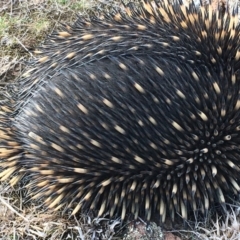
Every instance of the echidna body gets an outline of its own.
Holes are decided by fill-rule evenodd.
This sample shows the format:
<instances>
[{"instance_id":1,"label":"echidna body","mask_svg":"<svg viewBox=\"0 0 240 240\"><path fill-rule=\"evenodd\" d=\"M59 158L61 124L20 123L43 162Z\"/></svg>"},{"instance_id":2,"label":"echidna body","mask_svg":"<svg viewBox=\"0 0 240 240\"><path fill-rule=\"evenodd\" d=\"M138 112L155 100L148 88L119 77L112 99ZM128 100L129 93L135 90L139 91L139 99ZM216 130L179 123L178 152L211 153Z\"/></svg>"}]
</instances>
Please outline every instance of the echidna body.
<instances>
[{"instance_id":1,"label":"echidna body","mask_svg":"<svg viewBox=\"0 0 240 240\"><path fill-rule=\"evenodd\" d=\"M29 188L34 198L43 198L49 207L57 209L63 206L73 209L72 215L79 211L98 210L99 217L107 212L112 216L120 216L123 220L127 214L133 214L136 219L139 215L150 219L152 215L158 213L163 222L167 216L173 219L177 214L187 220L189 210L207 212L215 203L223 205L227 201L230 194L238 194L240 190L240 95L239 70L240 64L238 16L213 10L211 5L196 10L193 4L186 6L182 4L172 5L168 2L156 3L145 1L141 10L133 9L111 14L105 14L103 18L80 19L71 27L67 26L64 30L52 35L43 47L37 51L40 56L33 69L26 73L16 84L18 90L9 101L8 105L2 106L1 119L1 135L0 154L2 158L0 178L5 180L12 176L10 183L15 184L21 177L22 173L33 177Z\"/></svg>"}]
</instances>

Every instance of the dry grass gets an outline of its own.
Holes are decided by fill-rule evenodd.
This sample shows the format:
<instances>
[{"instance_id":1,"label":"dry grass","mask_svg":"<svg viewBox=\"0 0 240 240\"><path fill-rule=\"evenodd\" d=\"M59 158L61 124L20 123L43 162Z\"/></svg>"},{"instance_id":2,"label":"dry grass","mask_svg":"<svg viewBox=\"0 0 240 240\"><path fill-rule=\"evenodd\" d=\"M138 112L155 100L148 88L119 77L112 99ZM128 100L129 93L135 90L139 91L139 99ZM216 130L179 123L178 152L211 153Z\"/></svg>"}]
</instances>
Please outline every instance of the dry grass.
<instances>
[{"instance_id":1,"label":"dry grass","mask_svg":"<svg viewBox=\"0 0 240 240\"><path fill-rule=\"evenodd\" d=\"M52 31L59 21L63 21L72 22L76 16L76 11L86 12L88 7L89 7L86 1L77 1L51 0L47 1L43 0L17 0L13 1L9 0L1 0L0 5L0 65L1 63L0 78L1 81L11 81L21 72L24 67L24 61L25 61L33 57L32 52L36 46L37 46L45 39L46 35L52 32Z\"/></svg>"},{"instance_id":2,"label":"dry grass","mask_svg":"<svg viewBox=\"0 0 240 240\"><path fill-rule=\"evenodd\" d=\"M115 226L117 226L121 223L117 220L110 221L110 220L103 218L92 218L89 216L84 215L79 218L80 219L74 218L69 219L67 214L61 217L60 212L55 213L45 209L43 207L32 204L25 205L23 197L20 196L16 197L13 192L9 191L8 194L4 194L0 196L0 239L49 239L53 240L60 239L79 239L83 240L98 239L115 239L111 237L115 234Z\"/></svg>"},{"instance_id":3,"label":"dry grass","mask_svg":"<svg viewBox=\"0 0 240 240\"><path fill-rule=\"evenodd\" d=\"M217 240L239 240L240 238L240 206L232 206L230 211L229 211L227 216L226 219L222 220L223 219L219 218L215 221L211 221L212 225L210 229L204 228L199 227L198 230L201 230L202 233L196 233L197 236L203 240L212 240L210 239Z\"/></svg>"},{"instance_id":4,"label":"dry grass","mask_svg":"<svg viewBox=\"0 0 240 240\"><path fill-rule=\"evenodd\" d=\"M0 88L7 82L12 81L21 74L28 60L35 57L32 53L35 47L39 45L61 22L72 23L76 18L76 13L83 15L90 13L93 9L100 10L104 8L120 6L118 0L0 0ZM79 218L69 217L67 211L63 216L60 212L52 212L44 208L38 203L27 201L24 189L12 189L3 184L0 187L0 240L17 239L15 240L46 239L52 240L69 239L77 239L81 240L96 239L123 239L116 236L117 230L120 226L120 221L116 220L110 220L103 218L98 219L90 216L80 216ZM224 222L220 220L204 225L196 225L193 231L177 231L181 234L181 239L202 239L224 240L228 239L235 240L240 240L239 214L239 208L234 208L234 210L229 212L229 218Z\"/></svg>"}]
</instances>

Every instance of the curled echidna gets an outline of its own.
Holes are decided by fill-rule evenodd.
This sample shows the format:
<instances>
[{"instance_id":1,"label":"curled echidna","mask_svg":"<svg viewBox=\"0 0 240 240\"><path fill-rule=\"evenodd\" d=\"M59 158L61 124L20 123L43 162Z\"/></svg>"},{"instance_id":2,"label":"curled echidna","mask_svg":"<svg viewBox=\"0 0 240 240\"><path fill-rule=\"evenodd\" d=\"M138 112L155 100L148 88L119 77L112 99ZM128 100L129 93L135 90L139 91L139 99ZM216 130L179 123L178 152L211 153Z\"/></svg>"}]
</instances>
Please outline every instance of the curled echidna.
<instances>
[{"instance_id":1,"label":"curled echidna","mask_svg":"<svg viewBox=\"0 0 240 240\"><path fill-rule=\"evenodd\" d=\"M105 13L103 19L94 16L89 19L79 18L76 23L52 35L48 41L36 52L40 55L33 68L15 83L17 90L7 104L1 107L0 156L2 157L0 179L5 180L11 176L10 184L16 184L24 173L33 178L29 187L34 198L43 198L48 207L57 209L63 206L73 209L72 214L91 209L98 211L99 216L107 212L111 216L120 216L123 220L126 214L132 214L135 218L140 215L150 219L151 215L158 213L162 222L167 217L174 218L177 213L186 220L188 210L206 212L216 203L222 205L228 200L227 196L239 194L240 170L240 61L238 15L213 11L210 5L196 9L194 5L171 4L166 1L159 2L145 1L140 9L134 7L123 12Z\"/></svg>"}]
</instances>

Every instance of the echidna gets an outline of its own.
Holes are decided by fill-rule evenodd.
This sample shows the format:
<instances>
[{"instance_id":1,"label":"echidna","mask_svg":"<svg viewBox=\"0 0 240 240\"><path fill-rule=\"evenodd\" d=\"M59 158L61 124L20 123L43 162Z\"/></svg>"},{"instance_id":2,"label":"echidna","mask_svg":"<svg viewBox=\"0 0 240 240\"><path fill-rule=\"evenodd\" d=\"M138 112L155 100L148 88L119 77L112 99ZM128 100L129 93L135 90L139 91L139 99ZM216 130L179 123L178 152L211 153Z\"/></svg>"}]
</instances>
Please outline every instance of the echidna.
<instances>
[{"instance_id":1,"label":"echidna","mask_svg":"<svg viewBox=\"0 0 240 240\"><path fill-rule=\"evenodd\" d=\"M53 34L43 47L36 51L40 56L31 70L15 83L17 90L9 100L9 103L1 106L1 125L0 156L2 157L0 179L5 180L12 176L10 183L14 185L25 174L31 177L30 191L35 199L42 198L50 208L58 209L64 206L75 214L80 211L97 210L99 217L105 213L125 219L126 214L132 214L135 218L142 216L149 220L153 214L158 213L162 222L167 217L173 218L178 215L187 220L189 210L205 214L215 204L224 205L228 197L239 194L240 170L240 61L238 16L235 12L231 14L212 9L212 5L196 7L192 3L188 6L179 3L144 1L141 8L133 8L111 13L104 13L102 17L79 18L73 26L66 26L63 30Z\"/></svg>"}]
</instances>

